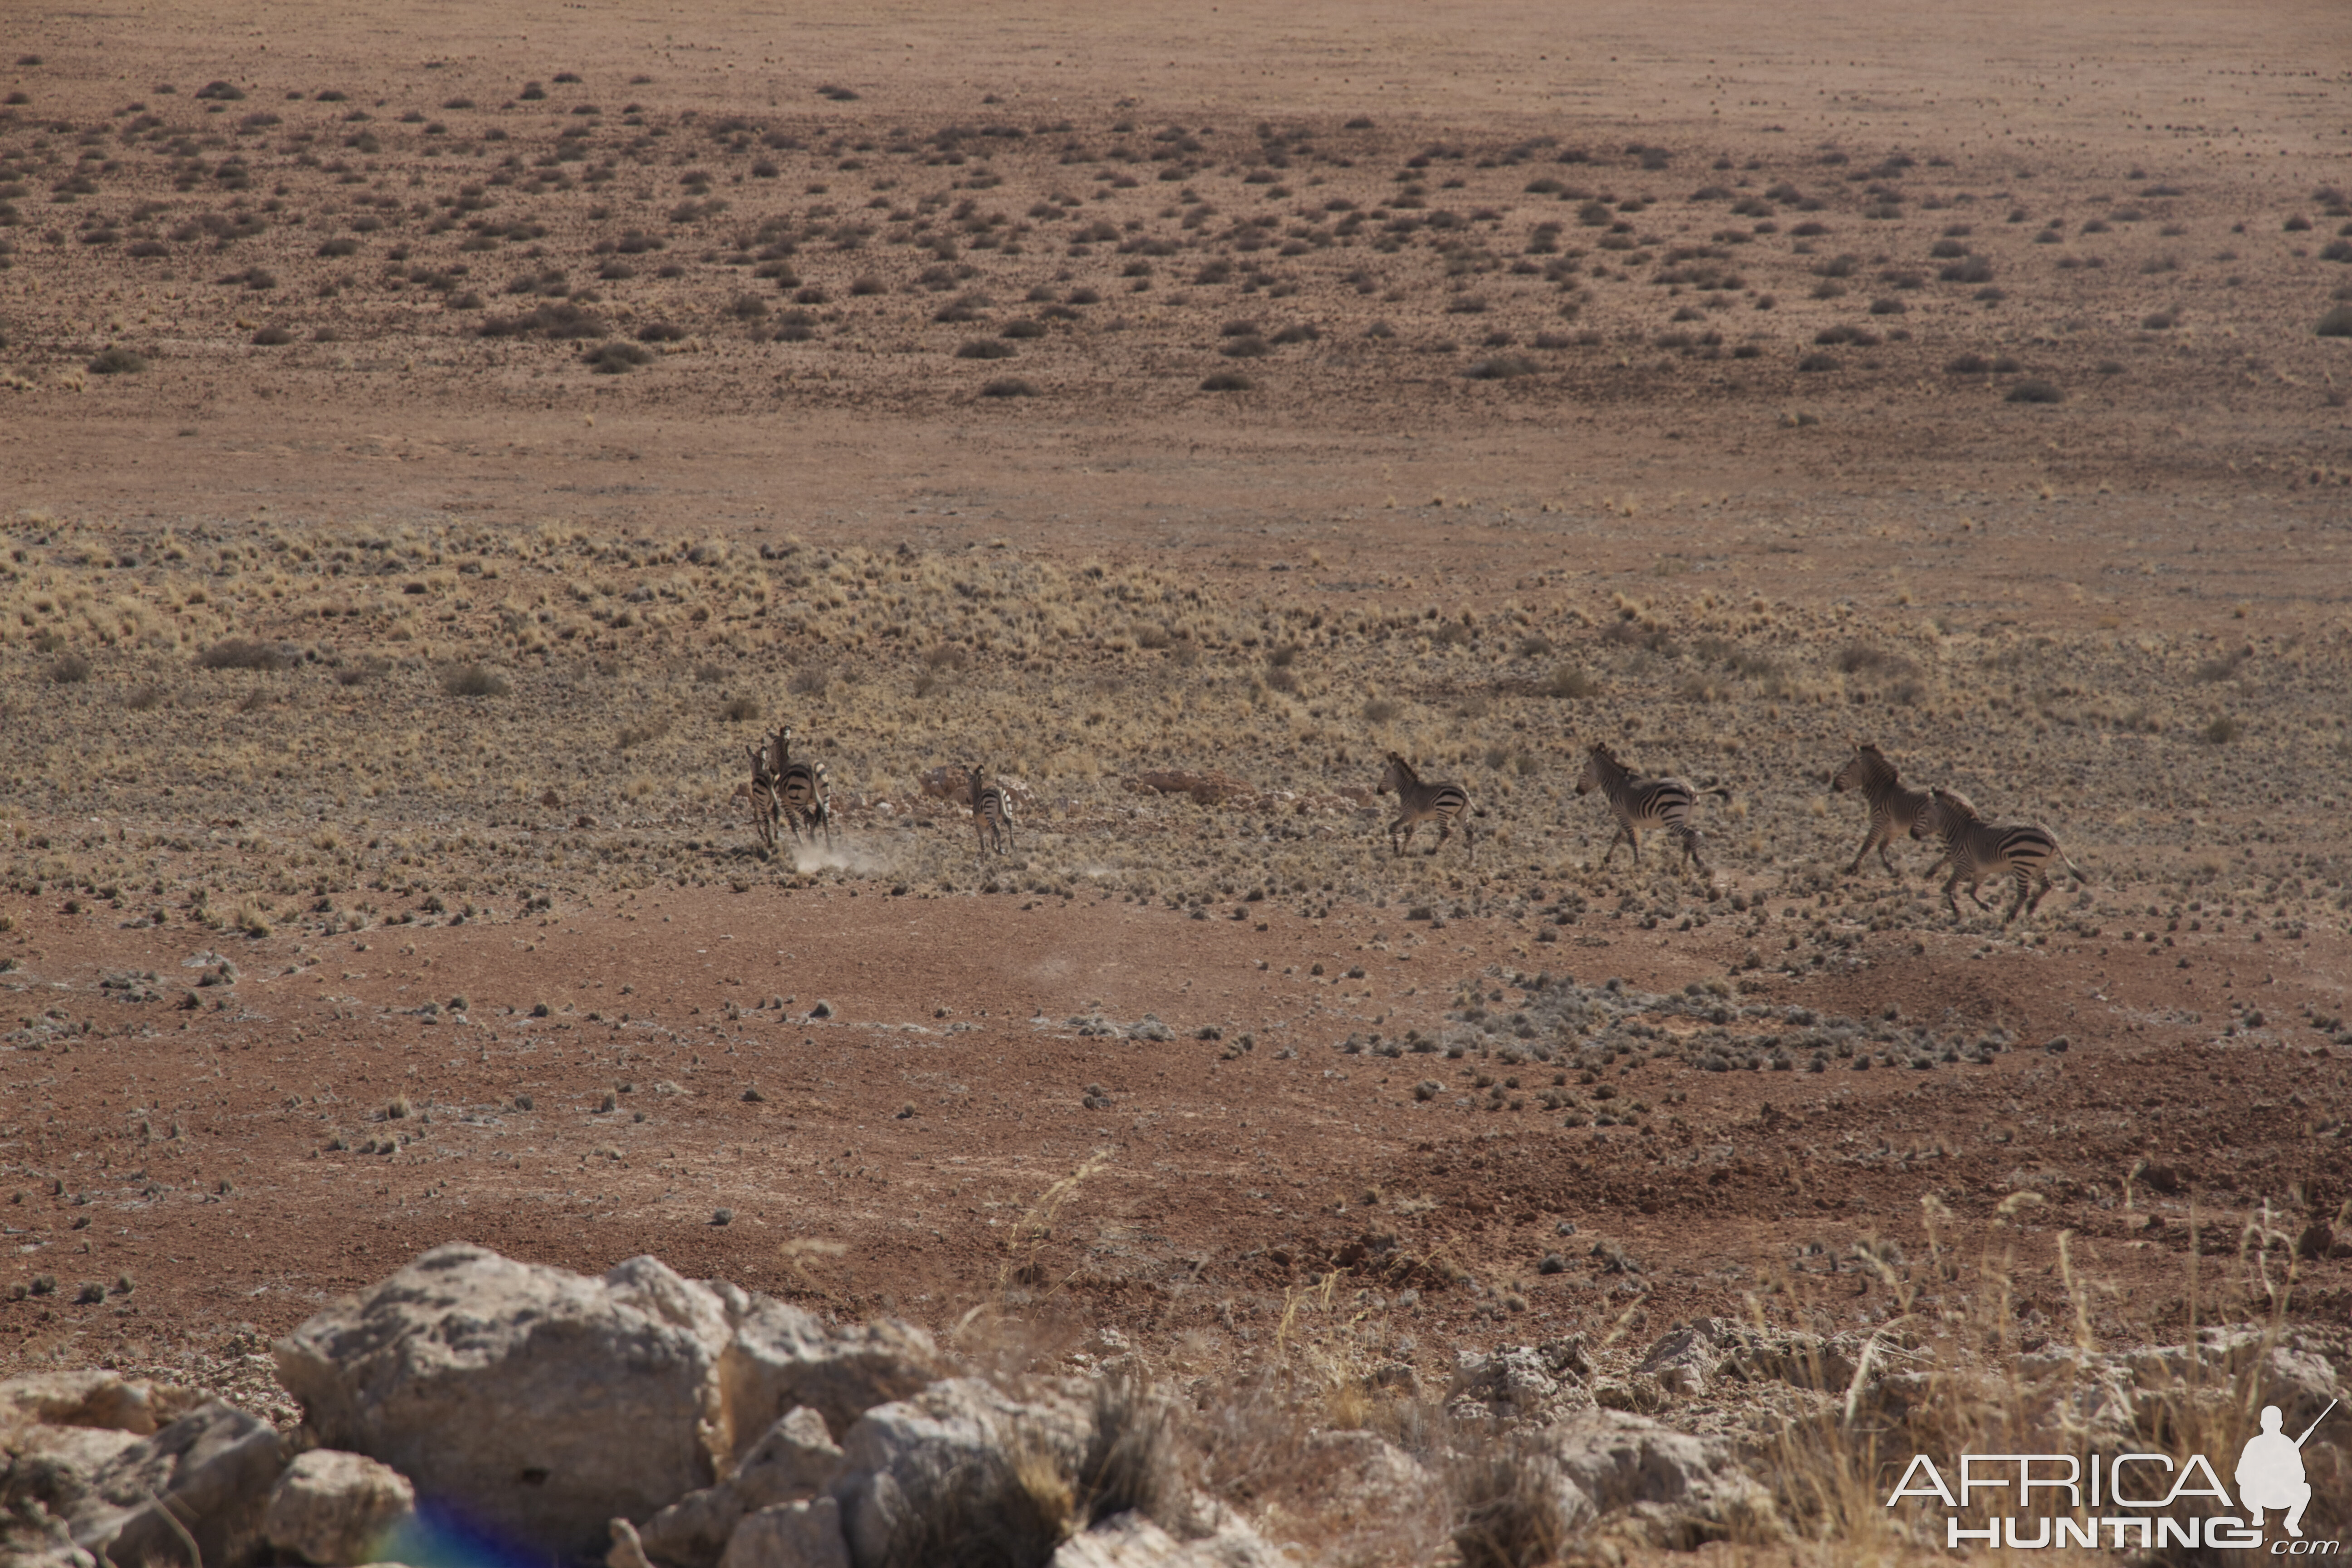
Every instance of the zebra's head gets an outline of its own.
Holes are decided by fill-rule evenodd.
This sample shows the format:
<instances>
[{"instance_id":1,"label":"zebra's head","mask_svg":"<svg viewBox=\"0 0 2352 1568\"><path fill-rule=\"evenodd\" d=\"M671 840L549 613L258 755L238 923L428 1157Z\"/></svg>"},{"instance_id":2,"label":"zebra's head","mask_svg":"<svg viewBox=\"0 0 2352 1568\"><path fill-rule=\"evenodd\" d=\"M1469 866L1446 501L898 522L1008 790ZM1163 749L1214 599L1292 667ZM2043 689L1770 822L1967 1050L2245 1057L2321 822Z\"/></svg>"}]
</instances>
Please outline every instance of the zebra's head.
<instances>
[{"instance_id":1,"label":"zebra's head","mask_svg":"<svg viewBox=\"0 0 2352 1568\"><path fill-rule=\"evenodd\" d=\"M1884 778L1892 781L1896 777L1895 770L1885 759L1874 743L1862 742L1856 744L1855 752L1832 778L1831 786L1832 792L1841 793L1853 788L1867 788L1875 779Z\"/></svg>"},{"instance_id":2,"label":"zebra's head","mask_svg":"<svg viewBox=\"0 0 2352 1568\"><path fill-rule=\"evenodd\" d=\"M768 776L764 749L758 746L750 746L747 750L755 780L763 779Z\"/></svg>"},{"instance_id":3,"label":"zebra's head","mask_svg":"<svg viewBox=\"0 0 2352 1568\"><path fill-rule=\"evenodd\" d=\"M1612 774L1623 773L1623 767L1606 742L1596 742L1591 745L1586 763L1576 788L1580 796L1597 788L1605 788Z\"/></svg>"},{"instance_id":4,"label":"zebra's head","mask_svg":"<svg viewBox=\"0 0 2352 1568\"><path fill-rule=\"evenodd\" d=\"M1403 788L1407 784L1417 782L1417 775L1410 764L1397 752L1391 751L1386 753L1386 766L1376 793L1396 793L1402 797Z\"/></svg>"},{"instance_id":5,"label":"zebra's head","mask_svg":"<svg viewBox=\"0 0 2352 1568\"><path fill-rule=\"evenodd\" d=\"M1958 829L1981 819L1980 815L1969 799L1956 792L1938 786L1931 789L1929 803L1921 812L1912 826L1911 835L1915 839L1947 837Z\"/></svg>"}]
</instances>

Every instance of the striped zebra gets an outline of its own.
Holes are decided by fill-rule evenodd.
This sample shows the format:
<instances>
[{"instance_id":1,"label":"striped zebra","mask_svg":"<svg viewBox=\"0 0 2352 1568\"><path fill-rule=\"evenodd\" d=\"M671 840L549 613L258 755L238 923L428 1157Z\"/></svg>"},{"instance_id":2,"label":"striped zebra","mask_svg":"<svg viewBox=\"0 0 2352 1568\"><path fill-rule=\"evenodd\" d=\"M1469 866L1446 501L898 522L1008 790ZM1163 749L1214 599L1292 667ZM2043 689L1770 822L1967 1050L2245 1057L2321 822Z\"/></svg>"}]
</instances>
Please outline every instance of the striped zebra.
<instances>
[{"instance_id":1,"label":"striped zebra","mask_svg":"<svg viewBox=\"0 0 2352 1568\"><path fill-rule=\"evenodd\" d=\"M764 852L772 853L775 847L779 798L765 746L747 747L752 774L748 788L748 795L756 828Z\"/></svg>"},{"instance_id":2,"label":"striped zebra","mask_svg":"<svg viewBox=\"0 0 2352 1568\"><path fill-rule=\"evenodd\" d=\"M1013 838L1013 819L1008 795L1001 785L984 782L984 767L975 766L969 769L969 800L982 854L986 855L993 846L1000 853L1015 847Z\"/></svg>"},{"instance_id":3,"label":"striped zebra","mask_svg":"<svg viewBox=\"0 0 2352 1568\"><path fill-rule=\"evenodd\" d=\"M1713 794L1728 800L1732 792L1718 785L1701 792L1685 780L1671 777L1642 778L1622 763L1605 743L1594 742L1576 790L1580 796L1598 788L1604 794L1618 826L1602 864L1608 865L1621 838L1632 847L1634 863L1639 866L1641 829L1651 827L1661 828L1679 837L1688 858L1704 875L1713 876L1702 854L1703 836L1689 821L1698 794Z\"/></svg>"},{"instance_id":4,"label":"striped zebra","mask_svg":"<svg viewBox=\"0 0 2352 1568\"><path fill-rule=\"evenodd\" d=\"M2001 923L2005 927L2022 911L2030 917L2053 884L2048 867L2056 860L2078 879L2088 880L2060 848L2052 832L2037 824L1994 824L1985 822L1971 802L1955 792L1938 786L1931 790L1930 805L1910 829L1914 839L1938 838L1953 868L1943 893L1957 920L1959 916L1955 892L1964 880L1978 909L1988 910L1977 889L1987 878L2006 877L2015 887L2015 897Z\"/></svg>"},{"instance_id":5,"label":"striped zebra","mask_svg":"<svg viewBox=\"0 0 2352 1568\"><path fill-rule=\"evenodd\" d=\"M789 755L792 727L784 725L771 742L769 758L770 771L781 805L781 815L798 843L805 827L808 843L814 844L818 828L822 826L828 849L834 843L833 821L829 807L829 778L823 762L793 761Z\"/></svg>"},{"instance_id":6,"label":"striped zebra","mask_svg":"<svg viewBox=\"0 0 2352 1568\"><path fill-rule=\"evenodd\" d=\"M1464 787L1449 783L1424 783L1401 754L1391 751L1386 754L1386 767L1376 793L1395 793L1399 798L1400 813L1388 828L1394 856L1402 856L1419 823L1433 818L1439 823L1439 838L1430 853L1433 858L1449 837L1458 820L1472 865L1475 858L1475 830L1469 817L1471 800Z\"/></svg>"},{"instance_id":7,"label":"striped zebra","mask_svg":"<svg viewBox=\"0 0 2352 1568\"><path fill-rule=\"evenodd\" d=\"M1874 743L1858 743L1854 753L1829 781L1833 793L1860 790L1869 809L1866 837L1848 869L1848 876L1855 874L1874 845L1891 875L1900 876L1888 852L1889 842L1899 832L1909 834L1930 804L1929 792L1903 785L1897 770Z\"/></svg>"}]
</instances>

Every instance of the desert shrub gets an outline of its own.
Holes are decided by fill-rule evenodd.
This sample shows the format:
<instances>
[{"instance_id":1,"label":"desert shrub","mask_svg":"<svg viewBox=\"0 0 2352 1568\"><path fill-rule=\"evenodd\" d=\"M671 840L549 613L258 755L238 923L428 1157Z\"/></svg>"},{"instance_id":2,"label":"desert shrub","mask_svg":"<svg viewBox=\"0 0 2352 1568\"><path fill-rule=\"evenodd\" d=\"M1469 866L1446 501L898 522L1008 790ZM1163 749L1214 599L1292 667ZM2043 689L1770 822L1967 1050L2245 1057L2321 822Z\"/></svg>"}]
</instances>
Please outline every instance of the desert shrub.
<instances>
[{"instance_id":1,"label":"desert shrub","mask_svg":"<svg viewBox=\"0 0 2352 1568\"><path fill-rule=\"evenodd\" d=\"M1366 703L1362 710L1362 716L1366 721L1373 723L1385 723L1396 718L1402 710L1401 704L1391 700L1384 699L1373 699Z\"/></svg>"},{"instance_id":2,"label":"desert shrub","mask_svg":"<svg viewBox=\"0 0 2352 1568\"><path fill-rule=\"evenodd\" d=\"M2244 733L2244 726L2233 717L2224 715L2214 718L2205 728L2203 735L2207 742L2217 746L2230 744Z\"/></svg>"},{"instance_id":3,"label":"desert shrub","mask_svg":"<svg viewBox=\"0 0 2352 1568\"><path fill-rule=\"evenodd\" d=\"M662 738L670 731L670 721L667 716L657 716L624 725L616 734L616 745L623 750L629 750Z\"/></svg>"},{"instance_id":4,"label":"desert shrub","mask_svg":"<svg viewBox=\"0 0 2352 1568\"><path fill-rule=\"evenodd\" d=\"M1937 274L1939 281L1977 284L1990 282L1993 275L1991 263L1983 258L1971 256L1959 259L1942 268Z\"/></svg>"},{"instance_id":5,"label":"desert shrub","mask_svg":"<svg viewBox=\"0 0 2352 1568\"><path fill-rule=\"evenodd\" d=\"M299 654L286 645L242 637L229 637L215 644L198 657L198 667L206 669L241 669L278 670L290 668L299 662Z\"/></svg>"},{"instance_id":6,"label":"desert shrub","mask_svg":"<svg viewBox=\"0 0 2352 1568\"><path fill-rule=\"evenodd\" d=\"M48 676L51 681L58 684L79 684L87 681L91 672L91 665L88 659L78 655L68 655L55 661L49 668Z\"/></svg>"},{"instance_id":7,"label":"desert shrub","mask_svg":"<svg viewBox=\"0 0 2352 1568\"><path fill-rule=\"evenodd\" d=\"M152 711L162 704L163 690L156 684L147 683L135 689L125 697L125 707L132 711L141 712Z\"/></svg>"},{"instance_id":8,"label":"desert shrub","mask_svg":"<svg viewBox=\"0 0 2352 1568\"><path fill-rule=\"evenodd\" d=\"M1237 372L1226 371L1214 373L1204 378L1200 384L1202 390L1214 392L1245 391L1253 389L1254 384L1249 377Z\"/></svg>"},{"instance_id":9,"label":"desert shrub","mask_svg":"<svg viewBox=\"0 0 2352 1568\"><path fill-rule=\"evenodd\" d=\"M1047 335L1049 330L1043 322L1024 319L1010 322L1001 330L998 335L1002 338L1015 340L1025 340L1042 338Z\"/></svg>"},{"instance_id":10,"label":"desert shrub","mask_svg":"<svg viewBox=\"0 0 2352 1568\"><path fill-rule=\"evenodd\" d=\"M1536 373L1540 367L1537 361L1524 354L1502 354L1479 360L1466 368L1464 374L1468 379L1486 380L1503 380L1513 379Z\"/></svg>"},{"instance_id":11,"label":"desert shrub","mask_svg":"<svg viewBox=\"0 0 2352 1568\"><path fill-rule=\"evenodd\" d=\"M762 707L757 700L748 696L738 696L727 700L720 707L720 716L726 722L736 723L758 721L762 715Z\"/></svg>"},{"instance_id":12,"label":"desert shrub","mask_svg":"<svg viewBox=\"0 0 2352 1568\"><path fill-rule=\"evenodd\" d=\"M966 342L954 351L954 358L975 360L998 360L1013 357L1016 352L1012 345L1000 340L978 339Z\"/></svg>"},{"instance_id":13,"label":"desert shrub","mask_svg":"<svg viewBox=\"0 0 2352 1568\"><path fill-rule=\"evenodd\" d=\"M250 340L256 346L280 346L293 342L293 333L284 327L272 324L257 330Z\"/></svg>"},{"instance_id":14,"label":"desert shrub","mask_svg":"<svg viewBox=\"0 0 2352 1568\"><path fill-rule=\"evenodd\" d=\"M2352 305L2338 305L2330 309L2320 320L2315 330L2316 335L2334 338L2352 338Z\"/></svg>"},{"instance_id":15,"label":"desert shrub","mask_svg":"<svg viewBox=\"0 0 2352 1568\"><path fill-rule=\"evenodd\" d=\"M625 374L636 366L648 363L655 357L651 351L623 340L614 339L600 343L583 357L595 374Z\"/></svg>"},{"instance_id":16,"label":"desert shrub","mask_svg":"<svg viewBox=\"0 0 2352 1568\"><path fill-rule=\"evenodd\" d=\"M1556 699L1586 699L1597 693L1598 686L1583 669L1563 664L1551 672L1539 689L1543 695Z\"/></svg>"},{"instance_id":17,"label":"desert shrub","mask_svg":"<svg viewBox=\"0 0 2352 1568\"><path fill-rule=\"evenodd\" d=\"M1448 1478L1456 1518L1453 1539L1463 1568L1535 1568L1558 1562L1569 1541L1569 1524L1559 1502L1559 1488L1550 1462L1531 1447L1515 1444L1493 1447L1463 1459Z\"/></svg>"},{"instance_id":18,"label":"desert shrub","mask_svg":"<svg viewBox=\"0 0 2352 1568\"><path fill-rule=\"evenodd\" d=\"M2008 394L2006 401L2016 403L2037 404L2056 404L2063 401L2064 394L2056 384L2043 378L2028 378L2016 384Z\"/></svg>"},{"instance_id":19,"label":"desert shrub","mask_svg":"<svg viewBox=\"0 0 2352 1568\"><path fill-rule=\"evenodd\" d=\"M979 391L982 397L1002 398L1032 396L1036 395L1036 389L1029 381L1019 377L998 377L986 382Z\"/></svg>"},{"instance_id":20,"label":"desert shrub","mask_svg":"<svg viewBox=\"0 0 2352 1568\"><path fill-rule=\"evenodd\" d=\"M2140 324L2144 330L2154 331L2169 330L2177 324L2178 318L2174 312L2168 310L2159 310L2145 316Z\"/></svg>"},{"instance_id":21,"label":"desert shrub","mask_svg":"<svg viewBox=\"0 0 2352 1568\"><path fill-rule=\"evenodd\" d=\"M87 364L88 371L97 374L138 374L147 369L147 361L136 352L120 345L112 345L100 351Z\"/></svg>"},{"instance_id":22,"label":"desert shrub","mask_svg":"<svg viewBox=\"0 0 2352 1568\"><path fill-rule=\"evenodd\" d=\"M1870 673L1886 675L1903 675L1914 672L1916 667L1907 657L1866 642L1853 642L1841 648L1834 661L1839 672L1846 674Z\"/></svg>"},{"instance_id":23,"label":"desert shrub","mask_svg":"<svg viewBox=\"0 0 2352 1568\"><path fill-rule=\"evenodd\" d=\"M486 697L505 695L509 689L509 683L503 675L486 666L476 663L455 668L444 674L442 684L445 694L462 697Z\"/></svg>"},{"instance_id":24,"label":"desert shrub","mask_svg":"<svg viewBox=\"0 0 2352 1568\"><path fill-rule=\"evenodd\" d=\"M788 690L793 695L815 698L824 696L830 683L831 672L825 666L809 665L797 669L788 681Z\"/></svg>"},{"instance_id":25,"label":"desert shrub","mask_svg":"<svg viewBox=\"0 0 2352 1568\"><path fill-rule=\"evenodd\" d=\"M1988 374L1991 368L1991 363L1979 353L1969 353L1957 356L1947 363L1946 368L1948 374L1966 375Z\"/></svg>"},{"instance_id":26,"label":"desert shrub","mask_svg":"<svg viewBox=\"0 0 2352 1568\"><path fill-rule=\"evenodd\" d=\"M1837 368L1838 363L1834 356L1827 353L1815 353L1804 355L1798 362L1797 368L1800 373L1819 373L1832 371Z\"/></svg>"},{"instance_id":27,"label":"desert shrub","mask_svg":"<svg viewBox=\"0 0 2352 1568\"><path fill-rule=\"evenodd\" d=\"M1874 315L1891 315L1906 313L1908 307L1904 301L1891 298L1879 298L1872 301L1868 310Z\"/></svg>"},{"instance_id":28,"label":"desert shrub","mask_svg":"<svg viewBox=\"0 0 2352 1568\"><path fill-rule=\"evenodd\" d=\"M607 329L603 321L571 301L551 301L542 303L528 312L511 317L494 317L487 319L478 330L479 335L491 338L538 335L560 341L605 336Z\"/></svg>"},{"instance_id":29,"label":"desert shrub","mask_svg":"<svg viewBox=\"0 0 2352 1568\"><path fill-rule=\"evenodd\" d=\"M682 328L666 321L654 321L640 327L635 335L639 342L656 343L682 341L687 335Z\"/></svg>"},{"instance_id":30,"label":"desert shrub","mask_svg":"<svg viewBox=\"0 0 2352 1568\"><path fill-rule=\"evenodd\" d=\"M1262 357L1270 353L1270 348L1265 340L1254 334L1234 337L1220 347L1220 353L1229 358L1248 358Z\"/></svg>"}]
</instances>

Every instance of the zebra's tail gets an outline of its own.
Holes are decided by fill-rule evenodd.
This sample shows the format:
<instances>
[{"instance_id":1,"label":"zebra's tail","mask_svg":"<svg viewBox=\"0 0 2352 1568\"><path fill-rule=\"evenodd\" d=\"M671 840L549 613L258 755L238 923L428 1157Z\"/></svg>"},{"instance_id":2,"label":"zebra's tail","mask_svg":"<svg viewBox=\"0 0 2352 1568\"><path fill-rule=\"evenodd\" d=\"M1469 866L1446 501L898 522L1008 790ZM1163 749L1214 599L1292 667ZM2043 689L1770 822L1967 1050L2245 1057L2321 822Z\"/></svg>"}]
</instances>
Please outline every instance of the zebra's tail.
<instances>
[{"instance_id":1,"label":"zebra's tail","mask_svg":"<svg viewBox=\"0 0 2352 1568\"><path fill-rule=\"evenodd\" d=\"M1734 798L1732 790L1726 786L1710 786L1698 792L1704 795L1718 795L1728 803Z\"/></svg>"}]
</instances>

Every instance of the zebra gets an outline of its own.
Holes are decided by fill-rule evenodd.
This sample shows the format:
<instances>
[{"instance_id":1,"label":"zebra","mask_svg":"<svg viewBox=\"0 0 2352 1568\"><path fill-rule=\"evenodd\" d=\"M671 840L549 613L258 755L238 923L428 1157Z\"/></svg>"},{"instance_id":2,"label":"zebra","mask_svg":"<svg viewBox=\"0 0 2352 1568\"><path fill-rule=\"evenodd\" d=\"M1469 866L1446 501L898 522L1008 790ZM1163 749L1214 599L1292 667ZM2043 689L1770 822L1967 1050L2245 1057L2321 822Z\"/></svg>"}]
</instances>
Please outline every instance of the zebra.
<instances>
[{"instance_id":1,"label":"zebra","mask_svg":"<svg viewBox=\"0 0 2352 1568\"><path fill-rule=\"evenodd\" d=\"M752 769L748 794L755 826L764 852L772 854L775 847L779 800L773 776L769 768L766 748L761 745L746 748Z\"/></svg>"},{"instance_id":2,"label":"zebra","mask_svg":"<svg viewBox=\"0 0 2352 1568\"><path fill-rule=\"evenodd\" d=\"M1576 791L1580 795L1598 788L1603 793L1619 826L1602 863L1608 865L1621 838L1632 847L1635 865L1639 865L1639 832L1645 827L1659 827L1680 837L1689 860L1705 875L1713 876L1702 852L1703 835L1690 824L1691 811L1699 793L1730 798L1731 791L1717 785L1700 792L1685 780L1673 777L1642 778L1622 763L1604 742L1593 742Z\"/></svg>"},{"instance_id":3,"label":"zebra","mask_svg":"<svg viewBox=\"0 0 2352 1568\"><path fill-rule=\"evenodd\" d=\"M2051 887L2050 862L2059 861L2079 880L2088 880L2064 854L2049 830L2037 824L1993 824L1985 822L1971 802L1955 791L1933 787L1929 805L1910 829L1914 839L1939 838L1953 869L1943 893L1957 920L1959 916L1955 891L1962 880L1968 883L1972 900L1979 910L1988 910L1977 889L1987 877L2007 877L2017 893L2001 923L2004 928L2022 911L2030 916Z\"/></svg>"},{"instance_id":4,"label":"zebra","mask_svg":"<svg viewBox=\"0 0 2352 1568\"><path fill-rule=\"evenodd\" d=\"M1471 801L1465 788L1451 783L1424 783L1401 754L1392 751L1386 754L1386 767L1376 793L1395 793L1399 800L1399 815L1388 828L1394 856L1402 857L1418 824L1434 817L1439 824L1439 839L1429 854L1434 857L1450 837L1455 823L1459 821L1472 865L1475 858L1475 830L1469 818Z\"/></svg>"},{"instance_id":5,"label":"zebra","mask_svg":"<svg viewBox=\"0 0 2352 1568\"><path fill-rule=\"evenodd\" d=\"M789 725L781 728L770 743L769 767L784 821L798 843L804 828L813 846L820 825L823 828L828 849L834 843L833 821L829 807L829 778L823 762L793 761L788 754L793 731Z\"/></svg>"},{"instance_id":6,"label":"zebra","mask_svg":"<svg viewBox=\"0 0 2352 1568\"><path fill-rule=\"evenodd\" d=\"M1015 847L1013 837L1013 816L1007 794L1001 785L984 783L984 766L973 766L969 769L969 801L982 854L986 855L993 846L1000 853Z\"/></svg>"},{"instance_id":7,"label":"zebra","mask_svg":"<svg viewBox=\"0 0 2352 1568\"><path fill-rule=\"evenodd\" d=\"M1889 843L1897 832L1909 833L1931 803L1929 792L1903 785L1898 772L1874 743L1858 743L1854 753L1829 781L1832 793L1861 790L1868 807L1867 835L1848 869L1847 876L1856 874L1874 845L1891 875L1900 876L1888 852Z\"/></svg>"}]
</instances>

